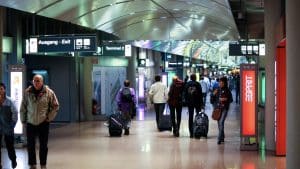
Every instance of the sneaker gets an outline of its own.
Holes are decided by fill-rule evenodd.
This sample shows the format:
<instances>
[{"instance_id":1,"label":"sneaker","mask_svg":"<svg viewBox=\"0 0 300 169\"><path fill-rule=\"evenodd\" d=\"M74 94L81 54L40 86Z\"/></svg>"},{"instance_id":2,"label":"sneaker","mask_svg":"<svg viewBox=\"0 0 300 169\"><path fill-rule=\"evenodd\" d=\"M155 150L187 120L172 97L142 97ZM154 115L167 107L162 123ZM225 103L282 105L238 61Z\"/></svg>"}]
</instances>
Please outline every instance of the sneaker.
<instances>
[{"instance_id":1,"label":"sneaker","mask_svg":"<svg viewBox=\"0 0 300 169\"><path fill-rule=\"evenodd\" d=\"M41 169L47 169L46 165L41 165Z\"/></svg>"},{"instance_id":2,"label":"sneaker","mask_svg":"<svg viewBox=\"0 0 300 169\"><path fill-rule=\"evenodd\" d=\"M11 164L11 166L13 169L17 167L17 162L15 161L14 160Z\"/></svg>"},{"instance_id":3,"label":"sneaker","mask_svg":"<svg viewBox=\"0 0 300 169\"><path fill-rule=\"evenodd\" d=\"M104 121L104 126L109 127L109 123L106 121L105 123Z\"/></svg>"},{"instance_id":4,"label":"sneaker","mask_svg":"<svg viewBox=\"0 0 300 169\"><path fill-rule=\"evenodd\" d=\"M37 165L31 165L30 164L29 169L37 169L36 166Z\"/></svg>"}]
</instances>

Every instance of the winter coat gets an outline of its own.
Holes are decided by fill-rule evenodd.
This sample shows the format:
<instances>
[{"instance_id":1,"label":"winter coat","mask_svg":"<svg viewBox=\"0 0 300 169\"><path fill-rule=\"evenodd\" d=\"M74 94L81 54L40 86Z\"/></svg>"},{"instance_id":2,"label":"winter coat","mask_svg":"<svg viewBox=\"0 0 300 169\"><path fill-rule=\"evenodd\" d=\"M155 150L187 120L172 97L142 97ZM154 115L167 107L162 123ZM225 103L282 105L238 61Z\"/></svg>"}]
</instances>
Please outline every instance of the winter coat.
<instances>
[{"instance_id":1,"label":"winter coat","mask_svg":"<svg viewBox=\"0 0 300 169\"><path fill-rule=\"evenodd\" d=\"M52 121L55 117L59 108L59 104L57 98L55 94L48 86L44 85L40 93L39 93L37 97L34 92L33 86L28 87L25 91L21 105L20 114L21 119L22 123L29 123L33 125L38 125L42 123L47 120L48 121Z\"/></svg>"},{"instance_id":2,"label":"winter coat","mask_svg":"<svg viewBox=\"0 0 300 169\"><path fill-rule=\"evenodd\" d=\"M180 105L182 106L183 93L184 85L183 81L182 81L178 79L176 79L176 81L171 84L170 89L168 95L168 104L171 106L176 106Z\"/></svg>"},{"instance_id":3,"label":"winter coat","mask_svg":"<svg viewBox=\"0 0 300 169\"><path fill-rule=\"evenodd\" d=\"M0 105L0 134L5 134L9 135L14 133L14 128L17 122L18 118L18 113L17 109L15 105L11 99L10 97L6 96L6 98L3 103L1 107Z\"/></svg>"},{"instance_id":4,"label":"winter coat","mask_svg":"<svg viewBox=\"0 0 300 169\"><path fill-rule=\"evenodd\" d=\"M118 93L116 97L117 105L118 103L118 109L122 112L132 113L133 109L134 108L135 108L136 103L136 99L135 92L133 88L129 88L131 93L132 98L132 102L128 102L122 101L122 92L124 88L121 88Z\"/></svg>"},{"instance_id":5,"label":"winter coat","mask_svg":"<svg viewBox=\"0 0 300 169\"><path fill-rule=\"evenodd\" d=\"M155 82L155 83L151 85L149 92L149 95L151 102L156 103L154 104L161 103L166 103L168 98L168 91L167 87L163 83L159 81L160 82Z\"/></svg>"}]
</instances>

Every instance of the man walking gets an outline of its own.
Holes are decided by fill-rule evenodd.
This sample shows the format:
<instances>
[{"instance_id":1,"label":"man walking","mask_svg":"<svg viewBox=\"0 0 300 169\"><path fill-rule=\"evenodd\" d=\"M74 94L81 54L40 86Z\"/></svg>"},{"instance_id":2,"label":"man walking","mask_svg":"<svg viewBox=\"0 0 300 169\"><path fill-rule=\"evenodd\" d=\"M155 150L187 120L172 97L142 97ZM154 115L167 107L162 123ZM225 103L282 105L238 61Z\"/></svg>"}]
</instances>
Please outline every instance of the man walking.
<instances>
[{"instance_id":1,"label":"man walking","mask_svg":"<svg viewBox=\"0 0 300 169\"><path fill-rule=\"evenodd\" d=\"M21 120L23 124L26 128L28 157L28 163L31 169L36 169L36 164L37 164L36 160L35 141L36 137L40 138L39 139L39 157L40 161L41 169L46 169L47 158L48 150L48 146L49 124L55 117L59 108L59 104L55 94L48 86L44 85L42 76L37 74L33 78L33 85L28 87L25 91L20 110Z\"/></svg>"},{"instance_id":2,"label":"man walking","mask_svg":"<svg viewBox=\"0 0 300 169\"><path fill-rule=\"evenodd\" d=\"M17 122L18 117L17 114L17 109L12 100L7 96L6 95L6 87L4 83L0 83L0 148L2 145L2 138L4 135L4 138L8 154L8 156L11 161L11 167L15 169L17 165L16 156L14 145L14 128ZM2 169L1 160L1 148L0 151L0 169Z\"/></svg>"}]
</instances>

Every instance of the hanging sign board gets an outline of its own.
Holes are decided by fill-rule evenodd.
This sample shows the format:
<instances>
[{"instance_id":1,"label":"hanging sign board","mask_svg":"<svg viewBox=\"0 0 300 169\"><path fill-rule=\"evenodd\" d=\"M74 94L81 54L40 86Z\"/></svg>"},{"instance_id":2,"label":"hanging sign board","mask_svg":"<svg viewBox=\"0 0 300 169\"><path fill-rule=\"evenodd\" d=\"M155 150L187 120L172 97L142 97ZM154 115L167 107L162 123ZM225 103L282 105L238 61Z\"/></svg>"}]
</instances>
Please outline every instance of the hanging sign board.
<instances>
[{"instance_id":1,"label":"hanging sign board","mask_svg":"<svg viewBox=\"0 0 300 169\"><path fill-rule=\"evenodd\" d=\"M42 36L30 37L29 42L29 53L42 53L61 52L95 52L96 50L96 36L94 35L75 35L51 36L44 35Z\"/></svg>"}]
</instances>

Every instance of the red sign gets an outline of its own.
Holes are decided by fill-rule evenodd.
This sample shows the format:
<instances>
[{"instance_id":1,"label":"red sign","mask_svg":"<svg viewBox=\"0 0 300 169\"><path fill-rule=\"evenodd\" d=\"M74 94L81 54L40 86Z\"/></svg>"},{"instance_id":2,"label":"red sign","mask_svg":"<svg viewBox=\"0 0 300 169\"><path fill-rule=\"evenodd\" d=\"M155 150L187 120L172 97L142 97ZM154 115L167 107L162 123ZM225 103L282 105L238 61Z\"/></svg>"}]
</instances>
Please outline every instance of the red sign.
<instances>
[{"instance_id":1,"label":"red sign","mask_svg":"<svg viewBox=\"0 0 300 169\"><path fill-rule=\"evenodd\" d=\"M255 65L241 65L241 117L241 132L242 136L254 136L258 133L256 133L257 119L256 107L257 103L257 98L256 71L257 73Z\"/></svg>"}]
</instances>

